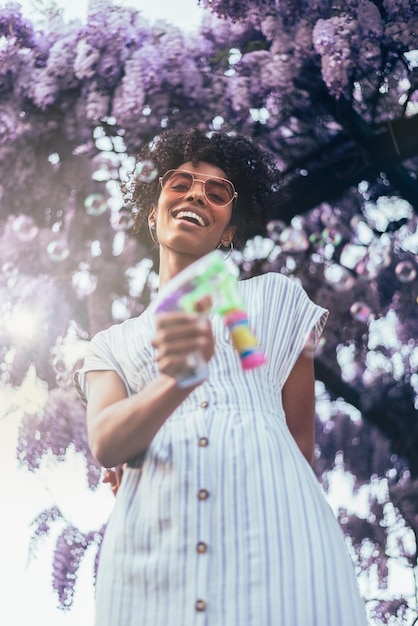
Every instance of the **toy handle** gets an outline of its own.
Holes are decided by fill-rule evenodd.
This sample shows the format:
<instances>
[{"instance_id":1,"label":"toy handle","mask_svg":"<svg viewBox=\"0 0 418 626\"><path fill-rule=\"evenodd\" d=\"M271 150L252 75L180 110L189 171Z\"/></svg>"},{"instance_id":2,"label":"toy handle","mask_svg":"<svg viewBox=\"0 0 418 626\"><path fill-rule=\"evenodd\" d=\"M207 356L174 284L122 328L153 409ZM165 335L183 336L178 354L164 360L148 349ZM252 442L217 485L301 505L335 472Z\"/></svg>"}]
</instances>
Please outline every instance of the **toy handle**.
<instances>
[{"instance_id":1,"label":"toy handle","mask_svg":"<svg viewBox=\"0 0 418 626\"><path fill-rule=\"evenodd\" d=\"M208 364L199 350L191 353L187 356L186 363L182 370L175 375L174 376L175 379L179 388L187 388L199 384L208 378L209 372ZM195 314L201 317L205 316L209 312L212 305L212 300L208 295L196 302L195 310ZM182 310L180 307L172 307L176 310ZM160 309L160 313L164 311L164 308Z\"/></svg>"},{"instance_id":2,"label":"toy handle","mask_svg":"<svg viewBox=\"0 0 418 626\"><path fill-rule=\"evenodd\" d=\"M187 364L183 371L176 375L175 378L177 382L177 386L184 389L195 385L202 382L208 378L209 370L208 365L199 351L190 354L187 358Z\"/></svg>"},{"instance_id":3,"label":"toy handle","mask_svg":"<svg viewBox=\"0 0 418 626\"><path fill-rule=\"evenodd\" d=\"M245 311L237 309L229 312L224 315L224 320L230 332L233 345L239 355L243 370L248 370L256 368L266 363L266 358L264 354L260 349L256 338L249 327L248 318Z\"/></svg>"}]
</instances>

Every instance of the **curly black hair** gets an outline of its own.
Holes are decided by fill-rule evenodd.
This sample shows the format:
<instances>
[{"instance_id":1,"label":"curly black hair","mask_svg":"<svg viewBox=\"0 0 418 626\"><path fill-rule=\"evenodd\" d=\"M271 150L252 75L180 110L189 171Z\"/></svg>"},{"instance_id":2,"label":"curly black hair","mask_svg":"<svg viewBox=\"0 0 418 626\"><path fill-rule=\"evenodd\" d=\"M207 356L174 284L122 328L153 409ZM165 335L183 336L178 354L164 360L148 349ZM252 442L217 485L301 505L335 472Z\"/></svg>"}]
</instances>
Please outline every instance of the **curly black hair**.
<instances>
[{"instance_id":1,"label":"curly black hair","mask_svg":"<svg viewBox=\"0 0 418 626\"><path fill-rule=\"evenodd\" d=\"M235 247L239 248L243 246L249 237L265 231L272 194L277 186L279 174L272 156L249 139L241 135L218 132L207 134L195 128L185 131L167 130L152 143L143 147L136 157L136 164L151 161L158 171L158 176L162 176L166 171L177 168L185 162L192 162L196 167L201 162L207 162L222 169L229 180L233 183L238 195L230 222L237 227L234 242ZM156 203L161 189L157 176L152 182L142 182L139 177L132 176L130 181L122 186L125 200L133 206L136 213L136 226L137 232L142 224L147 223L149 212Z\"/></svg>"}]
</instances>

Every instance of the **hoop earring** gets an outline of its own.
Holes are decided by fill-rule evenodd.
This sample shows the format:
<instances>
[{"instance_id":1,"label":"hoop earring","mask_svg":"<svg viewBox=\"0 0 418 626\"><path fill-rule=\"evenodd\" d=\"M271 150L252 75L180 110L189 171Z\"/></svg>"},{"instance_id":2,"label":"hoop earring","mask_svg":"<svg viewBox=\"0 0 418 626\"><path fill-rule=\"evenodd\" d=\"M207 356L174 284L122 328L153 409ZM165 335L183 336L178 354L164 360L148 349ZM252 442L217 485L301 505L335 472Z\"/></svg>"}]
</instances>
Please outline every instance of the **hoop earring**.
<instances>
[{"instance_id":1,"label":"hoop earring","mask_svg":"<svg viewBox=\"0 0 418 626\"><path fill-rule=\"evenodd\" d=\"M158 239L157 239L153 233L154 232L156 232L156 230L155 226L152 227L150 222L148 222L148 226L150 237L153 243L157 246L159 245Z\"/></svg>"},{"instance_id":2,"label":"hoop earring","mask_svg":"<svg viewBox=\"0 0 418 626\"><path fill-rule=\"evenodd\" d=\"M229 246L228 247L228 250L226 255L223 260L224 261L226 261L231 255L234 249L234 245L232 240L228 241L225 246L222 242L219 244L218 248L222 246L225 247Z\"/></svg>"}]
</instances>

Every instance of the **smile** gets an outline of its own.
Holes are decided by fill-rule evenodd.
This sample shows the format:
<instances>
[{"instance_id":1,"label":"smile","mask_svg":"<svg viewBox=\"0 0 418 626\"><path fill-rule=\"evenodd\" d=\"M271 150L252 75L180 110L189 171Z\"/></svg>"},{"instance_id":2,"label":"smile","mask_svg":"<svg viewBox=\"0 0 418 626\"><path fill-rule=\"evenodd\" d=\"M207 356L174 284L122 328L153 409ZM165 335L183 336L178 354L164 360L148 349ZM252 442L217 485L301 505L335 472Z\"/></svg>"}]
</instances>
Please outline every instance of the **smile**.
<instances>
[{"instance_id":1,"label":"smile","mask_svg":"<svg viewBox=\"0 0 418 626\"><path fill-rule=\"evenodd\" d=\"M181 210L172 215L176 219L185 220L198 225L204 227L208 225L208 223L202 216L195 212L190 210Z\"/></svg>"}]
</instances>

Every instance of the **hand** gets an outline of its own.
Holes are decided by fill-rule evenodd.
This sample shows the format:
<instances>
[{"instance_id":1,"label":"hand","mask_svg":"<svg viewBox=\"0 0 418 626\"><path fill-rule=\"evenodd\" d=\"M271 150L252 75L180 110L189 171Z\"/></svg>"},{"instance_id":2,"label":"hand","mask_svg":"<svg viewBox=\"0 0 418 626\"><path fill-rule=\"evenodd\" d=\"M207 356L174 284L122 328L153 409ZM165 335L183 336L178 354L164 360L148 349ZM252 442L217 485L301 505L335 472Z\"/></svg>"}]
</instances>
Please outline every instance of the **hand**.
<instances>
[{"instance_id":1,"label":"hand","mask_svg":"<svg viewBox=\"0 0 418 626\"><path fill-rule=\"evenodd\" d=\"M160 372L172 377L176 377L190 367L188 360L192 354L199 352L205 361L209 362L215 352L215 341L210 320L196 315L179 312L171 312L158 315L156 325L157 331L152 343L156 351L156 358Z\"/></svg>"},{"instance_id":2,"label":"hand","mask_svg":"<svg viewBox=\"0 0 418 626\"><path fill-rule=\"evenodd\" d=\"M123 465L118 465L113 469L106 469L103 480L103 483L110 483L111 489L115 497L120 486L123 474Z\"/></svg>"}]
</instances>

